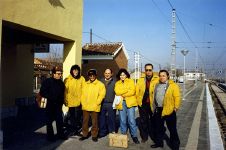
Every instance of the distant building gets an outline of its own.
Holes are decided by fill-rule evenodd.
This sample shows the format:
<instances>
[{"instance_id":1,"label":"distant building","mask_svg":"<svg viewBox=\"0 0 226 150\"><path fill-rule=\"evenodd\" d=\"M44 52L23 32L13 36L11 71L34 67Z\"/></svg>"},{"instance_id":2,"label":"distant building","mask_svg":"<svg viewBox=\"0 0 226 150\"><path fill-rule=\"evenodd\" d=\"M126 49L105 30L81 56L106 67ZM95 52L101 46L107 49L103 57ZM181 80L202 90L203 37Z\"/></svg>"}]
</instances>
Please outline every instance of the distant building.
<instances>
[{"instance_id":1,"label":"distant building","mask_svg":"<svg viewBox=\"0 0 226 150\"><path fill-rule=\"evenodd\" d=\"M200 80L204 80L206 76L204 73L198 72L186 72L185 75L185 79L188 80L197 80L195 79Z\"/></svg>"},{"instance_id":2,"label":"distant building","mask_svg":"<svg viewBox=\"0 0 226 150\"><path fill-rule=\"evenodd\" d=\"M39 89L43 80L51 76L52 72L51 71L54 65L55 66L59 66L63 67L63 63L61 61L61 63L54 61L55 62L51 61L50 61L46 59L34 58L34 87L32 88L37 89Z\"/></svg>"},{"instance_id":3,"label":"distant building","mask_svg":"<svg viewBox=\"0 0 226 150\"><path fill-rule=\"evenodd\" d=\"M99 78L103 77L103 73L106 68L111 68L113 71L114 75L116 75L120 68L126 68L127 70L128 65L128 61L129 57L124 45L122 42L119 42L115 43L101 43L85 44L82 49L82 75L86 77L87 80L87 71L92 68L96 69L98 74L98 78Z\"/></svg>"}]
</instances>

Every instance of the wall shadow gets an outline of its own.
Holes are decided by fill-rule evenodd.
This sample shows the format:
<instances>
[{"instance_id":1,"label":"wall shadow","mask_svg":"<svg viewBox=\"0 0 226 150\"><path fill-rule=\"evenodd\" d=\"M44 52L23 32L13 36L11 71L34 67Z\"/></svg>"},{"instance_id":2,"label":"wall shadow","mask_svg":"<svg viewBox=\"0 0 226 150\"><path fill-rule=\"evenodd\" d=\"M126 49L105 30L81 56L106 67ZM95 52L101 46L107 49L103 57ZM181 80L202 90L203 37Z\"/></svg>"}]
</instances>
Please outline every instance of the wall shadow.
<instances>
[{"instance_id":1,"label":"wall shadow","mask_svg":"<svg viewBox=\"0 0 226 150\"><path fill-rule=\"evenodd\" d=\"M58 140L53 144L53 142L48 142L46 138L46 133L45 122L46 118L45 111L46 110L38 108L37 104L32 104L34 105L26 106L19 106L18 109L18 115L15 117L9 117L1 120L2 124L1 125L1 129L3 132L3 149L11 150L20 149L30 149L34 150L39 149L44 149L49 147L47 146L49 146L53 147L50 149L54 149L63 143L63 140ZM40 130L41 127L42 132L37 132L38 128ZM54 147L50 146L54 145Z\"/></svg>"},{"instance_id":2,"label":"wall shadow","mask_svg":"<svg viewBox=\"0 0 226 150\"><path fill-rule=\"evenodd\" d=\"M61 1L59 0L49 0L49 3L54 7L60 7L65 9L65 8Z\"/></svg>"}]
</instances>

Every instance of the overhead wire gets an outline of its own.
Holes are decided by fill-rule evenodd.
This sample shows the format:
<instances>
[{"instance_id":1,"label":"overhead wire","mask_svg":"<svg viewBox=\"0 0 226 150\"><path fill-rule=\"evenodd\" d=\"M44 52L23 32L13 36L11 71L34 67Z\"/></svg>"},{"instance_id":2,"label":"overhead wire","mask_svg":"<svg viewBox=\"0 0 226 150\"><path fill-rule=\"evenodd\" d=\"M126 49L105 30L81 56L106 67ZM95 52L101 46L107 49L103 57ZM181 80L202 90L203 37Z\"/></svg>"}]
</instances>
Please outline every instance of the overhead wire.
<instances>
[{"instance_id":1,"label":"overhead wire","mask_svg":"<svg viewBox=\"0 0 226 150\"><path fill-rule=\"evenodd\" d=\"M112 42L100 36L93 32L92 31L92 35L93 35L100 39L105 41L106 42ZM90 32L84 32L82 33L86 33L90 34Z\"/></svg>"},{"instance_id":2,"label":"overhead wire","mask_svg":"<svg viewBox=\"0 0 226 150\"><path fill-rule=\"evenodd\" d=\"M168 18L164 13L154 1L155 0L152 0L152 2L154 5L159 11L162 15L167 21L170 25L171 24L170 20Z\"/></svg>"}]
</instances>

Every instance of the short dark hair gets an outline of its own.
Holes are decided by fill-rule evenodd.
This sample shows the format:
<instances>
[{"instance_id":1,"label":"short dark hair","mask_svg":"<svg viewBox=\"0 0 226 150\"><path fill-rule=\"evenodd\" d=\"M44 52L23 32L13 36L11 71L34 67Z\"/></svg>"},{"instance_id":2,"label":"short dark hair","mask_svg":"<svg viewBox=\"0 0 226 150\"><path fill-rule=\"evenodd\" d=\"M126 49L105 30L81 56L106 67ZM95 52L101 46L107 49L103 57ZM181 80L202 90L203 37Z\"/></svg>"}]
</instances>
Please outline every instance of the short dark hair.
<instances>
[{"instance_id":1,"label":"short dark hair","mask_svg":"<svg viewBox=\"0 0 226 150\"><path fill-rule=\"evenodd\" d=\"M169 80L169 72L166 70L160 70L159 73L160 76L160 73L165 72Z\"/></svg>"},{"instance_id":2,"label":"short dark hair","mask_svg":"<svg viewBox=\"0 0 226 150\"><path fill-rule=\"evenodd\" d=\"M88 76L93 75L97 76L97 70L95 69L89 69L87 73Z\"/></svg>"},{"instance_id":3,"label":"short dark hair","mask_svg":"<svg viewBox=\"0 0 226 150\"><path fill-rule=\"evenodd\" d=\"M62 72L62 67L58 66L54 66L51 71L52 71L52 74L56 74L57 70L58 71Z\"/></svg>"},{"instance_id":4,"label":"short dark hair","mask_svg":"<svg viewBox=\"0 0 226 150\"><path fill-rule=\"evenodd\" d=\"M146 66L152 66L152 70L153 68L153 64L149 63L145 64L145 67L143 68L146 68Z\"/></svg>"},{"instance_id":5,"label":"short dark hair","mask_svg":"<svg viewBox=\"0 0 226 150\"><path fill-rule=\"evenodd\" d=\"M73 65L70 70L70 73L73 77L74 75L73 74L73 70L78 70L78 75L74 78L79 79L81 76L81 72L80 74L81 70L80 67L77 65Z\"/></svg>"},{"instance_id":6,"label":"short dark hair","mask_svg":"<svg viewBox=\"0 0 226 150\"><path fill-rule=\"evenodd\" d=\"M125 68L121 68L118 72L116 76L117 79L120 80L120 77L121 73L125 73L128 79L129 77L130 79L130 74L128 72Z\"/></svg>"}]
</instances>

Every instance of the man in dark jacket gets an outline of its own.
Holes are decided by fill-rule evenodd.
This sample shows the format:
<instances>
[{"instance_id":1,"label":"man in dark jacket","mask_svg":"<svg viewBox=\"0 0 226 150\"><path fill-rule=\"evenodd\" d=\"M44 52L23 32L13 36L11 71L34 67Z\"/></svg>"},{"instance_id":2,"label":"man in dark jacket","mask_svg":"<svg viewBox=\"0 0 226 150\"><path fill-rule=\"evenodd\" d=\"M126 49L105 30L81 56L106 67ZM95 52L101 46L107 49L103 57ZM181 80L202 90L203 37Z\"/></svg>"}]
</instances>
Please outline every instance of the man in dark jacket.
<instances>
[{"instance_id":1,"label":"man in dark jacket","mask_svg":"<svg viewBox=\"0 0 226 150\"><path fill-rule=\"evenodd\" d=\"M99 138L106 136L109 133L115 133L116 115L116 110L113 109L112 105L114 100L115 94L114 89L116 80L112 78L112 76L113 74L111 69L106 69L104 73L104 78L100 80L103 84L104 83L106 90L106 94L104 99L102 102L101 110L99 116Z\"/></svg>"},{"instance_id":2,"label":"man in dark jacket","mask_svg":"<svg viewBox=\"0 0 226 150\"><path fill-rule=\"evenodd\" d=\"M47 116L47 123L46 121L47 127L47 140L51 141L55 141L56 139L54 135L54 133L52 124L54 120L56 120L57 136L59 138L64 139L65 137L63 133L63 125L62 110L62 106L64 102L64 91L65 87L63 81L61 80L62 76L62 69L59 67L57 66L52 69L52 77L45 80L42 84L40 91L40 95L43 97L47 98L46 112Z\"/></svg>"}]
</instances>

